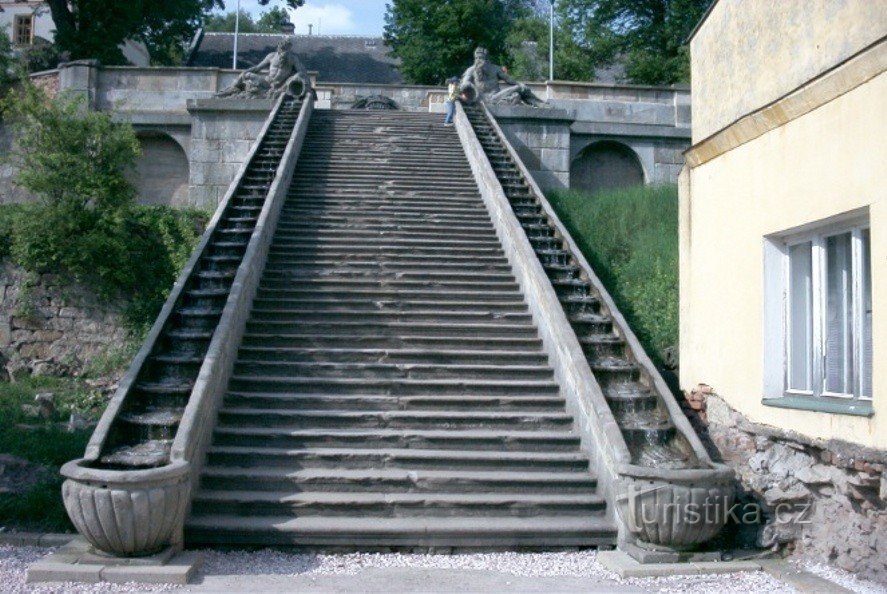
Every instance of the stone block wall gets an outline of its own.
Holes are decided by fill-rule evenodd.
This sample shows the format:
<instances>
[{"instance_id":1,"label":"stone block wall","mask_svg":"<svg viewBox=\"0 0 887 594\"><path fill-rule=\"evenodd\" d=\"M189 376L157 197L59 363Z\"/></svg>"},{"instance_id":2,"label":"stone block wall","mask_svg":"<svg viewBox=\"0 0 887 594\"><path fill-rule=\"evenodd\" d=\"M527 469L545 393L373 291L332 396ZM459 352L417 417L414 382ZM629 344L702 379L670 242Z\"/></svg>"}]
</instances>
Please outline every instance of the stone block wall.
<instances>
[{"instance_id":1,"label":"stone block wall","mask_svg":"<svg viewBox=\"0 0 887 594\"><path fill-rule=\"evenodd\" d=\"M89 289L66 281L55 275L41 275L34 277L23 270L8 263L0 262L0 359L12 369L47 370L51 373L78 370L92 358L124 344L128 334L122 322L121 306L110 304L98 299Z\"/></svg>"},{"instance_id":2,"label":"stone block wall","mask_svg":"<svg viewBox=\"0 0 887 594\"><path fill-rule=\"evenodd\" d=\"M208 99L189 103L189 110L192 115L189 193L189 205L197 208L214 209L224 197L239 169L246 159L263 126L272 106L271 100L250 100Z\"/></svg>"},{"instance_id":3,"label":"stone block wall","mask_svg":"<svg viewBox=\"0 0 887 594\"><path fill-rule=\"evenodd\" d=\"M887 453L836 440L813 440L792 432L752 422L729 406L707 386L701 385L687 395L688 405L695 413L703 433L725 462L735 468L743 490L768 512L767 521L758 534L758 545L783 548L792 555L834 565L882 583L887 581Z\"/></svg>"},{"instance_id":4,"label":"stone block wall","mask_svg":"<svg viewBox=\"0 0 887 594\"><path fill-rule=\"evenodd\" d=\"M563 110L549 109L539 109L516 106L493 106L492 111L506 136L519 155L537 183L543 190L562 189L569 187L570 178L571 124L572 120Z\"/></svg>"}]
</instances>

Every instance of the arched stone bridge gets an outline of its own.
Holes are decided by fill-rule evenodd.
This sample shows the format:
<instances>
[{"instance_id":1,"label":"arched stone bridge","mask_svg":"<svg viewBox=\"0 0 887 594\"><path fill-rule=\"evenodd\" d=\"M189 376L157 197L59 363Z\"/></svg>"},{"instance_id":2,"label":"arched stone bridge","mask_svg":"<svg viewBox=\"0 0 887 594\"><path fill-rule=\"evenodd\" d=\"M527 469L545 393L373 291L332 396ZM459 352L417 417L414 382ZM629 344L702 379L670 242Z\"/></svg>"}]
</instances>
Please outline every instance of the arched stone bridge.
<instances>
[{"instance_id":1,"label":"arched stone bridge","mask_svg":"<svg viewBox=\"0 0 887 594\"><path fill-rule=\"evenodd\" d=\"M83 94L90 108L114 112L119 119L134 124L144 150L133 177L143 203L215 208L249 152L272 105L270 101L219 100L212 97L234 79L235 71L213 68L175 67L104 67L89 60L60 65L60 69L34 75L35 82L51 90ZM494 111L506 135L542 189L571 187L589 189L647 183L675 183L683 162L682 153L690 144L690 96L688 88L557 82L530 84L537 95L548 99L555 109L545 110L500 105ZM410 85L371 85L316 82L319 108L348 109L360 98L379 95L391 98L401 109L412 111L443 111L444 92L442 88ZM0 202L27 199L12 186L13 170L0 170Z\"/></svg>"}]
</instances>

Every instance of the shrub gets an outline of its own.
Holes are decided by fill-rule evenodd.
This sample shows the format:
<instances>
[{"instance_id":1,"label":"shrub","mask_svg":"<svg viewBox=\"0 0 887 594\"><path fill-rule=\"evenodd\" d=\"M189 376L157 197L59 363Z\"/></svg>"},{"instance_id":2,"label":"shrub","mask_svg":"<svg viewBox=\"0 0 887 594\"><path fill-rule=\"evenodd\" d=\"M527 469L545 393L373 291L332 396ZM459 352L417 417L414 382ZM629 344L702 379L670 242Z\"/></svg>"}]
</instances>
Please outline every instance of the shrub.
<instances>
[{"instance_id":1,"label":"shrub","mask_svg":"<svg viewBox=\"0 0 887 594\"><path fill-rule=\"evenodd\" d=\"M552 204L623 313L644 347L659 365L665 360L665 350L678 343L678 252L677 187L672 185L658 186L644 186L592 194L574 191L556 192L550 196Z\"/></svg>"},{"instance_id":2,"label":"shrub","mask_svg":"<svg viewBox=\"0 0 887 594\"><path fill-rule=\"evenodd\" d=\"M14 230L17 226L17 221L23 209L22 205L10 204L8 205L0 205L0 261L8 256L11 250Z\"/></svg>"},{"instance_id":3,"label":"shrub","mask_svg":"<svg viewBox=\"0 0 887 594\"><path fill-rule=\"evenodd\" d=\"M40 198L40 203L19 207L6 224L12 228L0 251L7 250L16 263L34 273L53 272L66 274L91 287L103 298L128 298L127 318L139 330L150 322L162 304L179 271L186 261L206 221L206 215L198 211L176 211L167 207L134 205L135 190L124 175L139 154L139 145L131 126L113 122L109 114L84 111L79 101L63 98L50 100L34 86L25 86L22 91L10 95L3 106L16 134L16 163L19 167L18 182Z\"/></svg>"}]
</instances>

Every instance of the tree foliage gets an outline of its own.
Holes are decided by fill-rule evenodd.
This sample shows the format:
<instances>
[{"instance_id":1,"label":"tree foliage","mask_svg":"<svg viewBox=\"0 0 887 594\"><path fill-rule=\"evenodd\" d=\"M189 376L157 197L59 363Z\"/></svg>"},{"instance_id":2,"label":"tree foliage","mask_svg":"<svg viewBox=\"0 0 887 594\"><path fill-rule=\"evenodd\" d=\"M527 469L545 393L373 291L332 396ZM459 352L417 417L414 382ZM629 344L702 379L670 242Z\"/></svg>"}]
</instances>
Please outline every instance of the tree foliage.
<instances>
[{"instance_id":1,"label":"tree foliage","mask_svg":"<svg viewBox=\"0 0 887 594\"><path fill-rule=\"evenodd\" d=\"M508 32L521 11L523 3L516 0L443 0L432 2L424 0L392 0L386 12L385 39L395 56L401 59L401 72L409 82L423 84L441 84L447 77L459 74L473 62L473 51L478 46L487 47L492 60L501 62L506 55L506 40Z\"/></svg>"},{"instance_id":2,"label":"tree foliage","mask_svg":"<svg viewBox=\"0 0 887 594\"><path fill-rule=\"evenodd\" d=\"M22 206L11 220L4 223L11 237L0 252L9 252L14 261L29 271L62 273L89 284L103 297L128 297L130 320L137 325L148 323L157 312L199 234L193 220L160 207L137 206L134 202L135 192L126 175L140 153L139 144L132 126L114 122L110 114L85 110L81 101L64 98L50 99L33 85L24 84L4 100L4 119L10 123L15 134L16 149L10 156L19 170L17 182L39 198L39 203Z\"/></svg>"},{"instance_id":3,"label":"tree foliage","mask_svg":"<svg viewBox=\"0 0 887 594\"><path fill-rule=\"evenodd\" d=\"M181 53L182 46L190 40L210 11L225 8L225 0L47 0L56 30L55 43L72 59L97 59L106 64L124 64L125 59L119 46L127 39L139 40L145 43L154 62L162 64L175 62ZM276 0L283 5L294 9L303 5L305 0ZM259 0L260 5L267 5L275 0Z\"/></svg>"},{"instance_id":4,"label":"tree foliage","mask_svg":"<svg viewBox=\"0 0 887 594\"><path fill-rule=\"evenodd\" d=\"M586 80L593 78L595 68L608 65L617 60L624 62L626 78L631 82L642 84L669 84L689 81L689 57L683 43L712 0L559 0L558 9L560 35L556 40L556 60L559 78Z\"/></svg>"},{"instance_id":5,"label":"tree foliage","mask_svg":"<svg viewBox=\"0 0 887 594\"><path fill-rule=\"evenodd\" d=\"M291 20L286 10L278 6L274 6L269 10L262 13L258 19L253 19L249 12L241 9L240 13L239 28L240 33L279 33L282 24ZM215 32L234 32L237 12L229 12L222 14L212 14L207 16L204 26L206 31Z\"/></svg>"}]
</instances>

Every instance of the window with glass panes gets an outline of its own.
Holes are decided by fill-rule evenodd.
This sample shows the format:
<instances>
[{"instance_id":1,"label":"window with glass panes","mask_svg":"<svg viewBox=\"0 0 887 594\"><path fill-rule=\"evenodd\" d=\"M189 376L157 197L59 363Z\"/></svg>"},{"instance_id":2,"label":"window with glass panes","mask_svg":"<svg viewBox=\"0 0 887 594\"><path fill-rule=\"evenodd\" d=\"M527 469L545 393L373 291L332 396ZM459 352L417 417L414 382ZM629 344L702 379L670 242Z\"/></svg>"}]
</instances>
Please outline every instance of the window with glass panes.
<instances>
[{"instance_id":1,"label":"window with glass panes","mask_svg":"<svg viewBox=\"0 0 887 594\"><path fill-rule=\"evenodd\" d=\"M786 394L851 399L872 399L872 313L870 247L870 230L867 225L857 225L793 237L786 241L787 275L786 316Z\"/></svg>"},{"instance_id":2,"label":"window with glass panes","mask_svg":"<svg viewBox=\"0 0 887 594\"><path fill-rule=\"evenodd\" d=\"M14 21L14 38L13 42L17 45L29 45L32 43L33 33L33 15L28 14L26 15L16 15Z\"/></svg>"}]
</instances>

